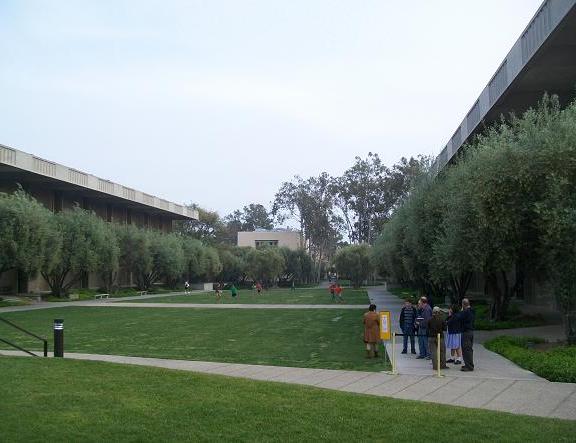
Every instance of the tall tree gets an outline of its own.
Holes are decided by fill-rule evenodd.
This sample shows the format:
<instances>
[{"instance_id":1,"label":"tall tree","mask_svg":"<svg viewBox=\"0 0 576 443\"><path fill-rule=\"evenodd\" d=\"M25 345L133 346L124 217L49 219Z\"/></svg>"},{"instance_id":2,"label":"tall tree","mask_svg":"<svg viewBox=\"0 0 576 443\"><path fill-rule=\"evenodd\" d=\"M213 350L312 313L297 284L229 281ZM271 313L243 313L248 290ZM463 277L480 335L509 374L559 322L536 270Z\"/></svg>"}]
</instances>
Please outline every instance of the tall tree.
<instances>
[{"instance_id":1,"label":"tall tree","mask_svg":"<svg viewBox=\"0 0 576 443\"><path fill-rule=\"evenodd\" d=\"M54 215L53 220L60 237L56 243L59 247L57 251L57 259L54 266L45 265L41 272L43 277L49 285L53 295L58 296L65 296L71 287L81 279L83 275L97 271L102 266L104 261L109 259L117 248L116 244L110 244L110 237L106 233L111 228L109 224L97 217L92 213L76 207L73 211L67 211Z\"/></svg>"},{"instance_id":2,"label":"tall tree","mask_svg":"<svg viewBox=\"0 0 576 443\"><path fill-rule=\"evenodd\" d=\"M295 177L293 182L284 182L276 195L272 212L280 221L290 217L298 222L305 241L305 246L314 261L317 272L317 279L319 279L323 263L327 262L333 254L340 239L340 230L343 220L334 213L334 197L331 177L325 172L316 177L311 177L305 180L298 176Z\"/></svg>"},{"instance_id":3,"label":"tall tree","mask_svg":"<svg viewBox=\"0 0 576 443\"><path fill-rule=\"evenodd\" d=\"M390 169L383 164L378 154L369 153L366 159L356 156L354 165L345 171L342 176L334 179L333 184L336 204L341 211L350 241L357 243L373 243L382 229L383 223L390 218L391 213L406 196L416 180L428 167L430 160L426 157L411 158L408 160L403 158Z\"/></svg>"},{"instance_id":4,"label":"tall tree","mask_svg":"<svg viewBox=\"0 0 576 443\"><path fill-rule=\"evenodd\" d=\"M51 269L55 263L56 254L59 249L60 238L52 221L52 213L22 190L18 190L12 194L0 193L0 274L11 269L18 269L27 274L32 274L36 272L42 267L46 269Z\"/></svg>"},{"instance_id":5,"label":"tall tree","mask_svg":"<svg viewBox=\"0 0 576 443\"><path fill-rule=\"evenodd\" d=\"M373 271L373 265L371 247L365 243L360 245L353 245L347 246L339 250L334 256L333 261L335 267L339 275L344 277L350 279L354 288L359 288L365 280L371 276Z\"/></svg>"},{"instance_id":6,"label":"tall tree","mask_svg":"<svg viewBox=\"0 0 576 443\"><path fill-rule=\"evenodd\" d=\"M187 206L196 210L197 210L199 215L198 220L189 220L177 221L175 224L175 231L180 233L202 241L206 244L216 244L221 243L226 236L225 225L217 212L205 209L194 203Z\"/></svg>"}]
</instances>

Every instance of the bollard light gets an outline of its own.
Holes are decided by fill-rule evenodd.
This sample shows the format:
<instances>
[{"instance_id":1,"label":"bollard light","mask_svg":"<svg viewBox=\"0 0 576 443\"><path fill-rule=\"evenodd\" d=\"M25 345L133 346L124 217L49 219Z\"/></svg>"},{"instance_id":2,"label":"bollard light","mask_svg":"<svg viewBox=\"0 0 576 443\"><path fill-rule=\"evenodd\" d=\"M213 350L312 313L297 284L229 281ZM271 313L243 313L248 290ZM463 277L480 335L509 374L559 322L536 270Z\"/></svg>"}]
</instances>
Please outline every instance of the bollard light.
<instances>
[{"instance_id":1,"label":"bollard light","mask_svg":"<svg viewBox=\"0 0 576 443\"><path fill-rule=\"evenodd\" d=\"M54 330L54 357L64 357L64 328L63 324L64 320L62 319L55 319L53 328Z\"/></svg>"}]
</instances>

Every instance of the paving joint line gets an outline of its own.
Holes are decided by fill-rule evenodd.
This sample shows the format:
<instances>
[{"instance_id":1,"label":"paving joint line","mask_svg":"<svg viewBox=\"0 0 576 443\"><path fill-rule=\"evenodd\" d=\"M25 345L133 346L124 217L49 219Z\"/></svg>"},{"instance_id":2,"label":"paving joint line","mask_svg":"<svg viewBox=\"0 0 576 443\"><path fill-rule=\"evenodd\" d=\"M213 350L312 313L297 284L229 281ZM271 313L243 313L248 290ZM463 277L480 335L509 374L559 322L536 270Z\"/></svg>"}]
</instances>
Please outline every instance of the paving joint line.
<instances>
[{"instance_id":1,"label":"paving joint line","mask_svg":"<svg viewBox=\"0 0 576 443\"><path fill-rule=\"evenodd\" d=\"M407 389L413 386L421 381L424 377L425 376L420 376L417 378L419 379L414 382L406 386L400 390L395 392L394 394L391 394L391 396L399 394L403 392Z\"/></svg>"},{"instance_id":2,"label":"paving joint line","mask_svg":"<svg viewBox=\"0 0 576 443\"><path fill-rule=\"evenodd\" d=\"M551 411L548 416L550 416L556 412L562 406L566 403L570 397L575 396L576 398L576 385L574 385L568 395Z\"/></svg>"},{"instance_id":3,"label":"paving joint line","mask_svg":"<svg viewBox=\"0 0 576 443\"><path fill-rule=\"evenodd\" d=\"M516 380L507 387L499 392L493 397L487 401L483 403L479 406L477 407L481 408L485 407L488 404L493 401L500 396L510 389L515 385L517 381ZM481 384L483 384L488 381L486 381Z\"/></svg>"},{"instance_id":4,"label":"paving joint line","mask_svg":"<svg viewBox=\"0 0 576 443\"><path fill-rule=\"evenodd\" d=\"M454 382L457 378L455 377L454 376L451 380L444 384L439 386L435 389L424 396L423 398L428 396L429 395L433 394L440 389L445 387Z\"/></svg>"},{"instance_id":5,"label":"paving joint line","mask_svg":"<svg viewBox=\"0 0 576 443\"><path fill-rule=\"evenodd\" d=\"M357 382L359 382L367 378L373 374L371 373L367 373L365 376L341 386L337 389L341 389L346 387Z\"/></svg>"},{"instance_id":6,"label":"paving joint line","mask_svg":"<svg viewBox=\"0 0 576 443\"><path fill-rule=\"evenodd\" d=\"M398 375L392 375L392 378L381 383L375 386L369 387L362 391L358 391L361 393L368 393L369 390L378 388L379 387L391 382L395 380L400 376Z\"/></svg>"}]
</instances>

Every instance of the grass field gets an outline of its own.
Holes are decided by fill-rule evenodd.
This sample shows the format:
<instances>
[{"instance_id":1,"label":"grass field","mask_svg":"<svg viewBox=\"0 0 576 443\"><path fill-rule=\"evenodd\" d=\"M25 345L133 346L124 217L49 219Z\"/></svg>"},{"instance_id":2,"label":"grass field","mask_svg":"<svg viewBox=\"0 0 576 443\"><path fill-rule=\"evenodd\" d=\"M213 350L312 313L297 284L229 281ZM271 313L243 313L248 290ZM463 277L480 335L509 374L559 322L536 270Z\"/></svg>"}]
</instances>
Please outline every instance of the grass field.
<instances>
[{"instance_id":1,"label":"grass field","mask_svg":"<svg viewBox=\"0 0 576 443\"><path fill-rule=\"evenodd\" d=\"M53 319L63 318L65 327L65 350L71 352L126 355L149 357L306 367L376 371L386 369L382 360L367 360L364 355L362 310L315 309L283 310L255 309L217 309L78 307L57 307L52 309L6 313L3 317L13 321L31 331L52 339ZM38 343L0 324L0 337L20 343L38 347Z\"/></svg>"},{"instance_id":2,"label":"grass field","mask_svg":"<svg viewBox=\"0 0 576 443\"><path fill-rule=\"evenodd\" d=\"M237 298L233 299L229 290L225 290L221 299L221 303L227 304L231 303L252 304L335 304L336 302L332 300L328 289L298 289L294 291L287 289L273 289L264 291L260 295L252 290L239 290L239 294ZM218 303L214 292L209 293L193 293L190 295L178 295L167 297L162 297L139 300L134 301L139 302L178 303ZM342 294L345 304L360 304L368 306L369 300L366 290L345 289Z\"/></svg>"},{"instance_id":3,"label":"grass field","mask_svg":"<svg viewBox=\"0 0 576 443\"><path fill-rule=\"evenodd\" d=\"M524 442L545 441L573 441L574 422L514 415L510 414L346 393L285 384L245 380L170 370L85 361L0 357L0 369L4 381L0 385L2 419L0 423L1 440L8 442L194 441L385 441L414 442L416 429L405 421L414 418L426 424L425 433L440 442L452 442L462 438L470 442L489 441Z\"/></svg>"}]
</instances>

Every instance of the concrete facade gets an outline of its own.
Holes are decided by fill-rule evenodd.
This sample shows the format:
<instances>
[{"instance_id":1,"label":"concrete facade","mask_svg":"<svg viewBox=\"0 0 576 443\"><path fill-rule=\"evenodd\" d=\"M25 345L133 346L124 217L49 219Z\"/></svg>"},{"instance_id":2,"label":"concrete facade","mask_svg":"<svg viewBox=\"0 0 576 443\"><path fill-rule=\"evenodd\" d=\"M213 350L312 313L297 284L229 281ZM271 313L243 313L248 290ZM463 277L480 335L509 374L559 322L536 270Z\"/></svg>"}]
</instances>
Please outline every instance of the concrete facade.
<instances>
[{"instance_id":1,"label":"concrete facade","mask_svg":"<svg viewBox=\"0 0 576 443\"><path fill-rule=\"evenodd\" d=\"M576 77L576 13L576 0L546 0L526 27L463 120L451 136L449 141L435 160L433 170L436 174L455 159L463 146L489 125L499 120L502 115L506 116L513 112L518 114L537 104L545 92L558 95L562 102L566 103L575 97Z\"/></svg>"},{"instance_id":2,"label":"concrete facade","mask_svg":"<svg viewBox=\"0 0 576 443\"><path fill-rule=\"evenodd\" d=\"M246 231L238 232L237 241L237 245L241 247L249 247L256 248L273 246L271 247L286 247L292 250L296 250L303 247L303 239L301 233L298 231L293 231L285 229L275 229L271 230L266 230Z\"/></svg>"},{"instance_id":3,"label":"concrete facade","mask_svg":"<svg viewBox=\"0 0 576 443\"><path fill-rule=\"evenodd\" d=\"M69 210L77 206L93 211L99 217L109 222L124 224L170 232L174 220L198 219L198 211L86 173L35 156L4 145L0 145L0 192L13 192L20 186L29 194L53 212ZM28 280L14 270L0 275L0 293L42 292L48 290L46 283L39 277ZM99 287L100 283L94 274L84 277L83 287ZM119 285L129 285L131 281L129 272L121 271L119 277Z\"/></svg>"}]
</instances>

